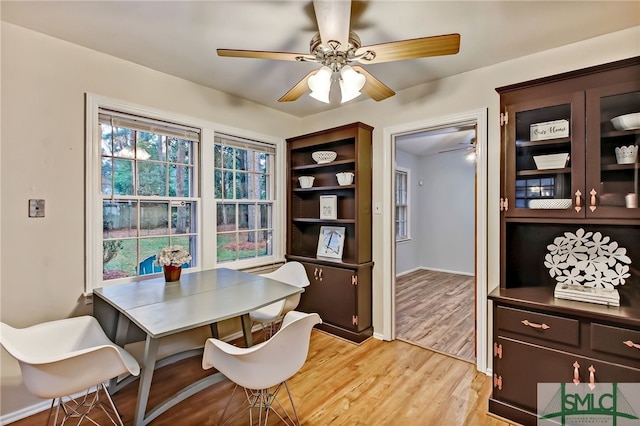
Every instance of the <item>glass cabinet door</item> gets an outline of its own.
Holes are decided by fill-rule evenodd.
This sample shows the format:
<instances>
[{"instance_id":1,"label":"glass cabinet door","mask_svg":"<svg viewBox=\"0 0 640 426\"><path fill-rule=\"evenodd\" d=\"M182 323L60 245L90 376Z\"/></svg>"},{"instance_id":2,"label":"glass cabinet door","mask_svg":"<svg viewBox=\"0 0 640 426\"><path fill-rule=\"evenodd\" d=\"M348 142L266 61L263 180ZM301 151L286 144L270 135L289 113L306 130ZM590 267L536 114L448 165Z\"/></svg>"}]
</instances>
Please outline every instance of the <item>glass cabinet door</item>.
<instances>
[{"instance_id":1,"label":"glass cabinet door","mask_svg":"<svg viewBox=\"0 0 640 426\"><path fill-rule=\"evenodd\" d=\"M640 219L640 210L638 206L638 195L640 191L639 180L638 145L640 145L640 82L621 83L587 91L587 186L589 193L587 216L628 219Z\"/></svg>"},{"instance_id":2,"label":"glass cabinet door","mask_svg":"<svg viewBox=\"0 0 640 426\"><path fill-rule=\"evenodd\" d=\"M507 106L508 121L503 139L507 145L505 151L505 186L508 205L504 215L508 217L552 217L569 218L584 217L584 188L580 188L584 180L584 93L578 92L570 94L529 102L524 102Z\"/></svg>"}]
</instances>

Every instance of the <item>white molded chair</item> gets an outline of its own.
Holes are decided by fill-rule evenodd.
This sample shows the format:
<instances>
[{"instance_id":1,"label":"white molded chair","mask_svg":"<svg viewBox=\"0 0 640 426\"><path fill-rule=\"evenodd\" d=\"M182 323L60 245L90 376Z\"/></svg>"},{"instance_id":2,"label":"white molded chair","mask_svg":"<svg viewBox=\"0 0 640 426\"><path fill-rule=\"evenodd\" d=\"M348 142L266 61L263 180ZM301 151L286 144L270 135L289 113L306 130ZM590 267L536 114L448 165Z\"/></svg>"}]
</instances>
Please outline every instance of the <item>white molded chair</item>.
<instances>
[{"instance_id":1,"label":"white molded chair","mask_svg":"<svg viewBox=\"0 0 640 426\"><path fill-rule=\"evenodd\" d=\"M47 322L21 329L14 328L4 323L0 323L0 344L19 362L25 387L35 396L46 399L53 399L47 422L49 424L55 403L59 402L55 411L54 425L57 423L61 407L64 412L61 425L70 418L77 419L77 425L85 419L97 425L89 416L89 410L98 406L107 416L113 424L124 425L112 400L103 383L111 378L124 374L138 375L141 369L132 355L110 341L96 319L90 315ZM99 399L101 393L107 397L109 407ZM85 392L83 397L71 396L80 392ZM90 395L93 386L97 386L95 394Z\"/></svg>"},{"instance_id":2,"label":"white molded chair","mask_svg":"<svg viewBox=\"0 0 640 426\"><path fill-rule=\"evenodd\" d=\"M298 306L302 293L298 293L285 299L251 312L250 317L253 323L260 323L267 339L273 335L277 330L279 324L286 313L293 310ZM303 265L299 262L292 261L284 264L279 268L273 272L261 275L281 282L303 288L309 285L310 283Z\"/></svg>"},{"instance_id":3,"label":"white molded chair","mask_svg":"<svg viewBox=\"0 0 640 426\"><path fill-rule=\"evenodd\" d=\"M286 381L301 369L307 358L312 327L322 322L318 314L314 313L309 314L291 310L284 316L281 329L268 340L248 348L240 348L216 339L208 339L205 345L202 364L204 369L215 368L236 384L221 417L223 419L238 385L244 387L249 409L251 425L253 422L253 411L256 407L259 411L259 424L261 424L264 416L264 425L267 425L269 412L273 411L286 425L294 424L301 425ZM295 422L276 397L283 384L286 389L295 418Z\"/></svg>"}]
</instances>

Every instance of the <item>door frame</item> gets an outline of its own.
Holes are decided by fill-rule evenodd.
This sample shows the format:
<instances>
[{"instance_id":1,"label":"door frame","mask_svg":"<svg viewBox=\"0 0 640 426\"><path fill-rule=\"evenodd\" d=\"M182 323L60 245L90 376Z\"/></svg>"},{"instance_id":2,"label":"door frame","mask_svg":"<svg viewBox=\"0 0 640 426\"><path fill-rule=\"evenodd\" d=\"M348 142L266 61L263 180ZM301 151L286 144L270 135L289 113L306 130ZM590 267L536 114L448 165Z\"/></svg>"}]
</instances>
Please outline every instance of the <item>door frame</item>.
<instances>
[{"instance_id":1,"label":"door frame","mask_svg":"<svg viewBox=\"0 0 640 426\"><path fill-rule=\"evenodd\" d=\"M383 193L382 236L383 258L388 266L383 282L383 291L382 298L383 316L382 339L387 340L395 340L395 263L396 259L395 228L395 199L394 195L396 136L428 131L438 128L473 124L477 125L476 138L476 214L475 221L476 237L475 258L476 286L476 366L478 371L487 373L487 354L488 304L487 295L488 277L487 254L487 166L488 108L482 108L476 110L422 120L395 126L385 127L383 131Z\"/></svg>"}]
</instances>

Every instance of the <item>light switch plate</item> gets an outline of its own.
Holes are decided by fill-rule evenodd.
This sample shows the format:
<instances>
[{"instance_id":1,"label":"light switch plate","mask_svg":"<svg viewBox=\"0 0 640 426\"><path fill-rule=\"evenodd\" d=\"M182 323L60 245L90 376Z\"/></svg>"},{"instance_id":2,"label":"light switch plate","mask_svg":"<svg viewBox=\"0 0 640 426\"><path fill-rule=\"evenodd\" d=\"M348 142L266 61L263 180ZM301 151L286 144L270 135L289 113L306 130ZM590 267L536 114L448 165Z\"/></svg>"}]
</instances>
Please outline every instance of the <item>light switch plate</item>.
<instances>
[{"instance_id":1,"label":"light switch plate","mask_svg":"<svg viewBox=\"0 0 640 426\"><path fill-rule=\"evenodd\" d=\"M45 215L45 200L43 199L30 199L29 202L29 217L44 217Z\"/></svg>"}]
</instances>

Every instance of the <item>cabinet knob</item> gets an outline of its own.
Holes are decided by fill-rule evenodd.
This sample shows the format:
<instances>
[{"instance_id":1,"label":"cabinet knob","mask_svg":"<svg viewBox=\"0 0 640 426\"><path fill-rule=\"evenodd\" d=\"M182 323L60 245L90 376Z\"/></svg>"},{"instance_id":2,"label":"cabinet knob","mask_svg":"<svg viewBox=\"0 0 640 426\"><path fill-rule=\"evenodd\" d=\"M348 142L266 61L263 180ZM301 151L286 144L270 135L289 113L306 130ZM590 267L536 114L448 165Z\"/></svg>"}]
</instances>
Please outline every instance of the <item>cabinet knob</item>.
<instances>
[{"instance_id":1,"label":"cabinet knob","mask_svg":"<svg viewBox=\"0 0 640 426\"><path fill-rule=\"evenodd\" d=\"M580 365L576 360L573 364L574 369L573 382L576 385L580 383L579 375L579 371Z\"/></svg>"},{"instance_id":2,"label":"cabinet knob","mask_svg":"<svg viewBox=\"0 0 640 426\"><path fill-rule=\"evenodd\" d=\"M591 197L590 198L590 204L589 208L591 211L591 212L595 211L597 207L596 204L596 199L597 191L594 191L596 190L592 188L592 189L590 192Z\"/></svg>"},{"instance_id":3,"label":"cabinet knob","mask_svg":"<svg viewBox=\"0 0 640 426\"><path fill-rule=\"evenodd\" d=\"M580 190L577 190L575 193L575 207L576 212L580 212L582 208L581 205L581 196L582 194Z\"/></svg>"},{"instance_id":4,"label":"cabinet knob","mask_svg":"<svg viewBox=\"0 0 640 426\"><path fill-rule=\"evenodd\" d=\"M323 269L321 268L320 267L318 275L319 281L322 281L323 279Z\"/></svg>"}]
</instances>

